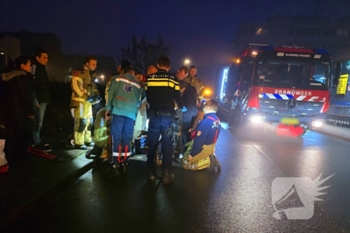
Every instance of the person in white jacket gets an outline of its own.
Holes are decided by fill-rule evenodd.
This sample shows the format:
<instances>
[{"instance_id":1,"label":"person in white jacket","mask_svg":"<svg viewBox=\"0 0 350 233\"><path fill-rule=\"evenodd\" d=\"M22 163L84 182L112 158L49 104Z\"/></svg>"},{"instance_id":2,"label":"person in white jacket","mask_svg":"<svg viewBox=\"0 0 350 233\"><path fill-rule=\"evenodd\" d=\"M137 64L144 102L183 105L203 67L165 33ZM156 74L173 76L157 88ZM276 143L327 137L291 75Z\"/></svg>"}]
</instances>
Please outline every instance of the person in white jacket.
<instances>
[{"instance_id":1,"label":"person in white jacket","mask_svg":"<svg viewBox=\"0 0 350 233\"><path fill-rule=\"evenodd\" d=\"M141 131L146 131L148 130L147 123L147 109L148 105L147 100L148 99L144 98L141 103L138 109L137 117L136 117L133 136L133 141L143 132Z\"/></svg>"},{"instance_id":2,"label":"person in white jacket","mask_svg":"<svg viewBox=\"0 0 350 233\"><path fill-rule=\"evenodd\" d=\"M148 131L147 116L147 109L149 106L146 98L144 98L141 103L138 110L137 117L135 123L133 139L133 141L140 135L142 131ZM147 70L147 76L149 75L157 72L157 68L155 66L151 65L150 65ZM144 81L140 79L137 80L142 83Z\"/></svg>"}]
</instances>

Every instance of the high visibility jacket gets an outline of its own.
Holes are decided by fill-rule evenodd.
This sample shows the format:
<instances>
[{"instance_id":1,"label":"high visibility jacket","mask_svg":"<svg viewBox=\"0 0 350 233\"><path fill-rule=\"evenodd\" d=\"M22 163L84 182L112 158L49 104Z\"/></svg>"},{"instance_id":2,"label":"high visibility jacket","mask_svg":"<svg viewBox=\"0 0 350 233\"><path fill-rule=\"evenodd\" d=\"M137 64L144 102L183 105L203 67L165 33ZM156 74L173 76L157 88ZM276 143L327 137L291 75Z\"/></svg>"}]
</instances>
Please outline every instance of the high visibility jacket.
<instances>
[{"instance_id":1,"label":"high visibility jacket","mask_svg":"<svg viewBox=\"0 0 350 233\"><path fill-rule=\"evenodd\" d=\"M139 105L141 101L141 97L142 93L141 85L132 74L123 74L122 75L113 77L108 92L108 100L106 104L106 110L111 111L115 115L125 116L135 120Z\"/></svg>"},{"instance_id":2,"label":"high visibility jacket","mask_svg":"<svg viewBox=\"0 0 350 233\"><path fill-rule=\"evenodd\" d=\"M71 86L72 90L71 103L71 107L75 107L84 102L88 99L89 96L99 96L99 93L97 88L94 82L95 77L94 73L91 73L89 69L87 67L83 67L83 68L75 70L72 73L72 77Z\"/></svg>"},{"instance_id":3,"label":"high visibility jacket","mask_svg":"<svg viewBox=\"0 0 350 233\"><path fill-rule=\"evenodd\" d=\"M107 129L107 123L105 119L105 112L106 112L105 108L102 108L97 112L96 117L94 124L94 141L96 145L96 146L100 147L104 147L104 146L107 142L108 138Z\"/></svg>"},{"instance_id":4,"label":"high visibility jacket","mask_svg":"<svg viewBox=\"0 0 350 233\"><path fill-rule=\"evenodd\" d=\"M165 70L161 69L155 73L148 76L146 81L145 88L146 92L147 100L150 106L150 110L154 111L173 112L175 105L175 101L180 109L183 108L183 104L180 92L180 88L179 83L176 77Z\"/></svg>"}]
</instances>

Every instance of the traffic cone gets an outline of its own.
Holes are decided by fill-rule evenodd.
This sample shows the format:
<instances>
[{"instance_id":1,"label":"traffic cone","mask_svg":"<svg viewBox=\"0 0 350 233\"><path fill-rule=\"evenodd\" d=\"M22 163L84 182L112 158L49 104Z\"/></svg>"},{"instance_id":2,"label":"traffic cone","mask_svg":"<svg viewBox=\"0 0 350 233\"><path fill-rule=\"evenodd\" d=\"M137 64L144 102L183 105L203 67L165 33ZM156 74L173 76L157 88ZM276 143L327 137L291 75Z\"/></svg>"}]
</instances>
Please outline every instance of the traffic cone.
<instances>
[{"instance_id":1,"label":"traffic cone","mask_svg":"<svg viewBox=\"0 0 350 233\"><path fill-rule=\"evenodd\" d=\"M4 151L5 145L5 139L0 139L0 173L5 173L9 170L9 166L7 161L6 158Z\"/></svg>"}]
</instances>

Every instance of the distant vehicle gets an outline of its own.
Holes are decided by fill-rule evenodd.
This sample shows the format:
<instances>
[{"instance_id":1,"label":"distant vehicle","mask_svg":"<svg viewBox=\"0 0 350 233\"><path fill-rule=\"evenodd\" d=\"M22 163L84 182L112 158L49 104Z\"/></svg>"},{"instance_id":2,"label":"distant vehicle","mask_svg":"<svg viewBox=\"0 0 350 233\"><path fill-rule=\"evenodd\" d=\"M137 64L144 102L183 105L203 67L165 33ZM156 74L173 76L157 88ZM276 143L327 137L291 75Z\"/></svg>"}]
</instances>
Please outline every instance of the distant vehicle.
<instances>
[{"instance_id":1,"label":"distant vehicle","mask_svg":"<svg viewBox=\"0 0 350 233\"><path fill-rule=\"evenodd\" d=\"M281 124L290 124L296 126L301 127L303 134L309 129L320 127L324 126L327 111L330 105L330 65L331 61L330 56L327 51L320 49L313 49L290 47L276 47L265 45L250 45L235 62L239 63L236 81L229 80L234 78L230 70L233 66L225 66L218 81L220 111L228 117L229 124L233 127L237 127L246 123L258 125L262 125L277 126Z\"/></svg>"}]
</instances>

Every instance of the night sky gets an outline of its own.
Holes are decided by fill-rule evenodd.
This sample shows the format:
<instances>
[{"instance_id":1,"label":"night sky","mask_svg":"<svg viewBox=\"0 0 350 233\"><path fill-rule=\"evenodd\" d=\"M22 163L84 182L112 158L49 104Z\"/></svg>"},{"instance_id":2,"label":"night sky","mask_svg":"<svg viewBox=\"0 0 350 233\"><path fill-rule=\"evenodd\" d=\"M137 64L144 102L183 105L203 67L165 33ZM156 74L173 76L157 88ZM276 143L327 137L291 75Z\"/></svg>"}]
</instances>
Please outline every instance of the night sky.
<instances>
[{"instance_id":1,"label":"night sky","mask_svg":"<svg viewBox=\"0 0 350 233\"><path fill-rule=\"evenodd\" d=\"M198 76L207 80L213 78L218 65L227 61L230 56L230 50L234 36L241 23L248 21L263 21L270 15L278 13L282 15L299 13L308 14L315 14L316 0L218 0L214 1L204 0L98 0L49 0L43 1L33 0L29 1L19 0L14 1L8 0L1 1L0 31L18 31L23 29L35 32L51 32L56 34L61 41L63 54L92 54L113 56L117 60L120 53L120 48L129 43L132 35L145 35L152 41L159 35L173 47L171 58L174 70L181 66L185 58L189 58L198 69ZM321 14L330 17L336 17L350 12L350 0L322 0Z\"/></svg>"}]
</instances>

